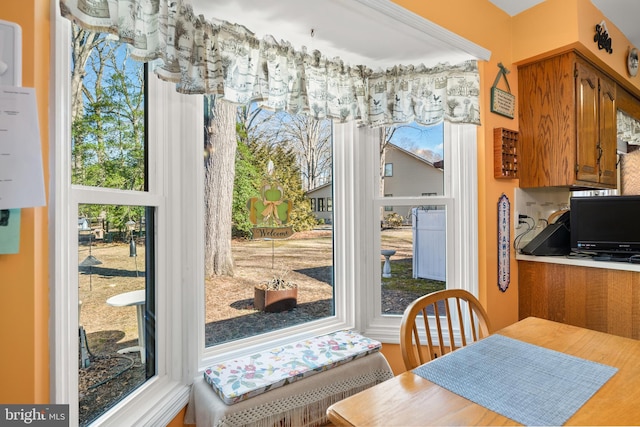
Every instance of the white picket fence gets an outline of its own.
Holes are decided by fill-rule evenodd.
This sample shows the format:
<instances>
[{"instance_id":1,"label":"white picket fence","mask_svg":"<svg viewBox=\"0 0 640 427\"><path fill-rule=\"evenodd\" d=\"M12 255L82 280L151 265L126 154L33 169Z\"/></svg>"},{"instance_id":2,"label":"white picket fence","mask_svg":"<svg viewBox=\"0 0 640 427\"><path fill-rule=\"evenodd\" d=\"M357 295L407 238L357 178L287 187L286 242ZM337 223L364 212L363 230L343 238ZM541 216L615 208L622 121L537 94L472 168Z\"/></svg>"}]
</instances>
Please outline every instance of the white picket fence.
<instances>
[{"instance_id":1,"label":"white picket fence","mask_svg":"<svg viewBox=\"0 0 640 427\"><path fill-rule=\"evenodd\" d=\"M445 270L446 266L446 210L427 210L412 208L412 214L413 222L412 226L413 236L413 278L423 278L442 281L446 280Z\"/></svg>"}]
</instances>

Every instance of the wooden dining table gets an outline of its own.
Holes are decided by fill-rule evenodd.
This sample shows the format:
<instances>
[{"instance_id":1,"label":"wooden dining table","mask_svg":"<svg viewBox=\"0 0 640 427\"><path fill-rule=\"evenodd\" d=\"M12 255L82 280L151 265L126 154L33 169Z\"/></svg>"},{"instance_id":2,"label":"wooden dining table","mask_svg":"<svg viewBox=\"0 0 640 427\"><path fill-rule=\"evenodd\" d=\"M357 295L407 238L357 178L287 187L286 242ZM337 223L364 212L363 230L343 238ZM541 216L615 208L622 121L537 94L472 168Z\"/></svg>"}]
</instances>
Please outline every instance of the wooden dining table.
<instances>
[{"instance_id":1,"label":"wooden dining table","mask_svg":"<svg viewBox=\"0 0 640 427\"><path fill-rule=\"evenodd\" d=\"M617 372L583 405L567 420L566 425L640 425L640 341L533 317L529 317L496 332L504 336L591 361L617 368ZM417 426L452 425L520 425L513 420L475 403L425 379L410 370L391 379L331 405L327 411L328 419L336 426Z\"/></svg>"}]
</instances>

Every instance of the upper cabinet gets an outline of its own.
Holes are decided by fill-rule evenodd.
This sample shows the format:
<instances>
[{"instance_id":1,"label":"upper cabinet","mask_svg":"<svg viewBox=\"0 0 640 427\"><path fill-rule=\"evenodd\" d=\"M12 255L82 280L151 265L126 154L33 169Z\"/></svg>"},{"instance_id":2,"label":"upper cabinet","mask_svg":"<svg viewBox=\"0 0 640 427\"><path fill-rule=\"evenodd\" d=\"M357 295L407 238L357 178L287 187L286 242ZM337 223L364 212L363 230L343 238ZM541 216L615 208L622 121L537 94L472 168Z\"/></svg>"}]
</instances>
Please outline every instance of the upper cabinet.
<instances>
[{"instance_id":1,"label":"upper cabinet","mask_svg":"<svg viewBox=\"0 0 640 427\"><path fill-rule=\"evenodd\" d=\"M616 83L574 51L563 54L520 66L518 70L520 139L519 144L519 183L522 188L539 187L617 188L616 162L617 135L616 120Z\"/></svg>"}]
</instances>

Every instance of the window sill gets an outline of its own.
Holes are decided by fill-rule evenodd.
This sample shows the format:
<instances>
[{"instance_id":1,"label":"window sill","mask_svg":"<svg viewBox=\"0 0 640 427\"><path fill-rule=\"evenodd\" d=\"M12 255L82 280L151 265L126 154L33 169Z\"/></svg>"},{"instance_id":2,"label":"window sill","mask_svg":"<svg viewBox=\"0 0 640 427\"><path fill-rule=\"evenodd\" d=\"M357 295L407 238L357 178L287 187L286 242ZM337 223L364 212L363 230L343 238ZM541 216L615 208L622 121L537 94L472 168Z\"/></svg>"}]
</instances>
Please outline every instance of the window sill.
<instances>
[{"instance_id":1,"label":"window sill","mask_svg":"<svg viewBox=\"0 0 640 427\"><path fill-rule=\"evenodd\" d=\"M168 425L188 403L191 385L182 384L176 381L159 380L145 388L130 398L124 400L114 409L95 421L91 426L148 426L153 427L161 425Z\"/></svg>"}]
</instances>

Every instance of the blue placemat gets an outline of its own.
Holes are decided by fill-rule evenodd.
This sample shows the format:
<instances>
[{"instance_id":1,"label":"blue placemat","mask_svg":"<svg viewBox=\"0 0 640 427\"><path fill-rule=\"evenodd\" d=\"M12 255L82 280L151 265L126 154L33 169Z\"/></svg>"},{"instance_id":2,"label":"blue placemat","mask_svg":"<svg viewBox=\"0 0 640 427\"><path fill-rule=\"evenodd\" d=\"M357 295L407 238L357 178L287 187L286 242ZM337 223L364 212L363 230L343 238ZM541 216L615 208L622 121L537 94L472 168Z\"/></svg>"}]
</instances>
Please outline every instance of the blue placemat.
<instances>
[{"instance_id":1,"label":"blue placemat","mask_svg":"<svg viewBox=\"0 0 640 427\"><path fill-rule=\"evenodd\" d=\"M617 368L604 365L544 348L496 334L416 368L414 373L455 393L489 409L524 425L562 425L604 384L617 372Z\"/></svg>"}]
</instances>

